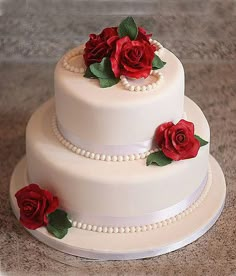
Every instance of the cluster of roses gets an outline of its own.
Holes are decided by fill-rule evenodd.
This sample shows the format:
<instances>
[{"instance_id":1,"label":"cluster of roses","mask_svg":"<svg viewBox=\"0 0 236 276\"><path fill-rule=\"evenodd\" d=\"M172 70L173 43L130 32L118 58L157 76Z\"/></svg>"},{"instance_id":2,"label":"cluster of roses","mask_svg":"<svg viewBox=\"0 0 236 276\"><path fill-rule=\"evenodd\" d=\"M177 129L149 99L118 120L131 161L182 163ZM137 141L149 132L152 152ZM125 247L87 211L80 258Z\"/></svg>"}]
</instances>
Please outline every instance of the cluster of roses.
<instances>
[{"instance_id":1,"label":"cluster of roses","mask_svg":"<svg viewBox=\"0 0 236 276\"><path fill-rule=\"evenodd\" d=\"M105 28L99 35L94 34L90 34L90 38L85 45L84 55L83 55L87 70L84 77L111 80L110 82L105 82L107 85L103 86L104 82L100 80L101 87L107 87L116 84L119 80L121 75L136 79L148 77L152 69L159 69L164 66L165 62L162 62L159 57L155 55L156 47L149 42L151 34L147 34L146 30L141 27L137 27L132 17L128 17L122 21L118 27Z\"/></svg>"}]
</instances>

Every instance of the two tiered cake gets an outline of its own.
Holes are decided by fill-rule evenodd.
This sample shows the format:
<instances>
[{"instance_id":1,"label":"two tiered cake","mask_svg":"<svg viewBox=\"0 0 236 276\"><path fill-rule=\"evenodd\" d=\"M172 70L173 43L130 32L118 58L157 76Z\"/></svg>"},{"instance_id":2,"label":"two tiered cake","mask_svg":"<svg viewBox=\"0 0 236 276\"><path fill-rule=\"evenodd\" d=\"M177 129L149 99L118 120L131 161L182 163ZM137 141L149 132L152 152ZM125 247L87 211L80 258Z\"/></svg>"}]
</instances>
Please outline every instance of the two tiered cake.
<instances>
[{"instance_id":1,"label":"two tiered cake","mask_svg":"<svg viewBox=\"0 0 236 276\"><path fill-rule=\"evenodd\" d=\"M193 220L213 189L213 174L209 159L210 130L206 118L198 106L184 95L184 71L181 63L176 56L148 35L143 28L137 27L133 19L128 17L117 27L105 28L100 35L91 34L88 43L70 51L58 62L55 72L55 97L39 108L30 119L26 132L26 160L20 165L27 168L22 174L22 182L13 178L11 188L11 196L13 208L20 217L21 223L33 233L41 230L41 235L35 234L39 239L60 250L73 254L107 259L136 258L161 254L185 245L201 235L196 235L187 242L160 252L160 246L148 253L144 249L141 255L125 255L129 250L122 249L117 244L132 241L130 248L145 235L156 235L156 239L174 228L185 224L188 217ZM216 205L211 217L212 223L205 227L205 232L215 222L223 206L225 188L222 184ZM80 245L82 236L86 242L86 234L90 240L97 239L106 243L110 238L115 244L99 250L100 245ZM170 244L174 242L169 234ZM116 256L111 254L117 249ZM80 241L76 245L77 237ZM94 256L91 252L97 252Z\"/></svg>"}]
</instances>

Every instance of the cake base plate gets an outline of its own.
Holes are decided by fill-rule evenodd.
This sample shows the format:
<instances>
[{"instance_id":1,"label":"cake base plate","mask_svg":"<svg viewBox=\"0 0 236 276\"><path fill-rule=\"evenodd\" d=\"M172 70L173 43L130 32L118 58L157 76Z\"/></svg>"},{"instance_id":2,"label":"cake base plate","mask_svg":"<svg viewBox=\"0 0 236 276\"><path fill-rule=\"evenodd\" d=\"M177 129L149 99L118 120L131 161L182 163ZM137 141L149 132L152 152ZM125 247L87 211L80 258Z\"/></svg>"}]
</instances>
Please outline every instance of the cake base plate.
<instances>
[{"instance_id":1,"label":"cake base plate","mask_svg":"<svg viewBox=\"0 0 236 276\"><path fill-rule=\"evenodd\" d=\"M210 155L210 164L212 172L212 183L209 192L201 204L191 213L179 221L158 229L137 233L117 234L101 233L84 230L76 228L70 228L67 235L61 240L56 238L47 232L46 228L42 227L36 230L31 230L27 229L30 233L40 241L58 250L72 255L94 259L107 260L125 260L146 258L161 255L176 250L189 244L199 238L211 228L220 216L225 202L226 188L225 179L222 171L216 160ZM17 165L12 176L10 186L10 198L12 209L18 219L19 217L19 210L14 194L25 184L26 161L24 157Z\"/></svg>"}]
</instances>

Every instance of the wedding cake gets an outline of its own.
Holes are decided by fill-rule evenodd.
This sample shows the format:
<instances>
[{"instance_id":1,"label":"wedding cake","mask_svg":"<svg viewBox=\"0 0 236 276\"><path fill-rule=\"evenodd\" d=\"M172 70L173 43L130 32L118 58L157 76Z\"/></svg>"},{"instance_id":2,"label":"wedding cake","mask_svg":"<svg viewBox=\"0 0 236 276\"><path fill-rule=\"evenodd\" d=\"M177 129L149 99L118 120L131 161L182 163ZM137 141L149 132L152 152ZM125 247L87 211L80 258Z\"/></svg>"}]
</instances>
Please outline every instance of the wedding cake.
<instances>
[{"instance_id":1,"label":"wedding cake","mask_svg":"<svg viewBox=\"0 0 236 276\"><path fill-rule=\"evenodd\" d=\"M198 106L184 95L184 70L181 62L173 53L165 48L141 27L137 27L131 16L122 21L118 27L105 28L99 35L91 34L87 43L69 51L57 62L54 76L55 90L55 97L44 104L32 115L26 130L26 169L24 183L20 183L15 194L20 220L25 227L35 231L42 228L47 229L47 235L64 240L76 229L83 235L94 233L102 239L106 236L111 235L131 237L146 232L154 232L180 223L189 215L193 215L207 196L212 185L212 176L209 157L210 130L207 120Z\"/></svg>"}]
</instances>

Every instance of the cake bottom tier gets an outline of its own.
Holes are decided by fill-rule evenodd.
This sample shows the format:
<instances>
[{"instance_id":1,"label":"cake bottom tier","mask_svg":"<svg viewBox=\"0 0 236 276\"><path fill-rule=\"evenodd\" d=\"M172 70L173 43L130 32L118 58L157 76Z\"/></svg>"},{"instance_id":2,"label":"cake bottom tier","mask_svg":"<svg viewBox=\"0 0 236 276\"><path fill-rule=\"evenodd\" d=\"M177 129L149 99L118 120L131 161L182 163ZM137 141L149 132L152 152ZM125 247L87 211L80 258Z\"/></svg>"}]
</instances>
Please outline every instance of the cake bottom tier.
<instances>
[{"instance_id":1,"label":"cake bottom tier","mask_svg":"<svg viewBox=\"0 0 236 276\"><path fill-rule=\"evenodd\" d=\"M137 231L143 227L148 229L152 224L159 225L165 224L168 219L173 221L181 218L181 214L184 215L184 211L197 201L203 192L207 190L206 184L210 185L208 173L209 144L201 148L195 158L174 162L164 167L146 166L146 159L122 162L109 162L91 159L78 155L64 147L57 139L52 130L51 124L55 111L53 98L39 108L32 116L27 127L26 138L27 168L27 183L37 183L43 188L49 190L60 199L60 207L67 211L73 222L73 226L94 231L112 232ZM205 116L196 104L189 99L185 97L185 110L188 120L194 122L196 134L209 142L210 136L209 127Z\"/></svg>"}]
</instances>

